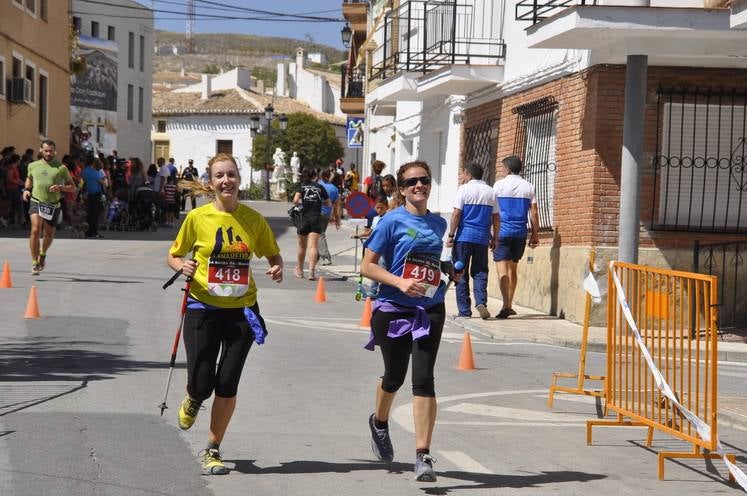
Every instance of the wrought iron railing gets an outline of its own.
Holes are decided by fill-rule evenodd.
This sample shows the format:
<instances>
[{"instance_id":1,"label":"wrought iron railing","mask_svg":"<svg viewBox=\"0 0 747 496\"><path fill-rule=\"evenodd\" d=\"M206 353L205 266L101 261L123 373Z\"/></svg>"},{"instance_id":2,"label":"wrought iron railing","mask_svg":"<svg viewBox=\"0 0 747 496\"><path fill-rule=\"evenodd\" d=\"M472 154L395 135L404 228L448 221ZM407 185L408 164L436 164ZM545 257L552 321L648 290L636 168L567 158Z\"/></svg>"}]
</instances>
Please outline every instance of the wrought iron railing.
<instances>
[{"instance_id":1,"label":"wrought iron railing","mask_svg":"<svg viewBox=\"0 0 747 496\"><path fill-rule=\"evenodd\" d=\"M747 253L747 240L725 242L721 243L703 244L696 240L693 247L693 271L717 276L719 285L718 292L720 299L718 314L719 330L740 329L747 329L747 292L739 290L747 284L747 273L744 269L744 257Z\"/></svg>"},{"instance_id":2,"label":"wrought iron railing","mask_svg":"<svg viewBox=\"0 0 747 496\"><path fill-rule=\"evenodd\" d=\"M359 67L351 67L347 64L343 64L341 67L341 98L364 98L365 68Z\"/></svg>"},{"instance_id":3,"label":"wrought iron railing","mask_svg":"<svg viewBox=\"0 0 747 496\"><path fill-rule=\"evenodd\" d=\"M491 186L495 179L495 170L497 146L497 134L499 118L487 118L475 125L465 129L465 165L471 162L476 162L483 166L484 171L482 179Z\"/></svg>"},{"instance_id":4,"label":"wrought iron railing","mask_svg":"<svg viewBox=\"0 0 747 496\"><path fill-rule=\"evenodd\" d=\"M522 174L525 179L534 185L539 214L540 230L552 230L554 211L554 193L555 177L557 166L555 159L556 153L556 137L557 111L558 103L553 97L549 96L513 108L511 112L517 115L517 123L514 144L514 154L522 158L524 164Z\"/></svg>"},{"instance_id":5,"label":"wrought iron railing","mask_svg":"<svg viewBox=\"0 0 747 496\"><path fill-rule=\"evenodd\" d=\"M420 0L411 0L402 3L396 8L386 14L374 33L375 49L373 53L370 79L388 78L402 71L416 71L425 73L446 65L461 64L496 64L505 57L505 44L501 38L500 13L504 0L468 0L459 2L455 0L428 1Z\"/></svg>"},{"instance_id":6,"label":"wrought iron railing","mask_svg":"<svg viewBox=\"0 0 747 496\"><path fill-rule=\"evenodd\" d=\"M519 21L530 21L533 25L555 14L560 10L577 5L596 5L598 0L520 0L515 7L515 19Z\"/></svg>"},{"instance_id":7,"label":"wrought iron railing","mask_svg":"<svg viewBox=\"0 0 747 496\"><path fill-rule=\"evenodd\" d=\"M652 162L654 176L651 212L651 229L674 231L702 231L732 233L747 231L747 172L746 168L747 102L747 91L727 90L678 90L661 87L658 91L657 106L656 149Z\"/></svg>"}]
</instances>

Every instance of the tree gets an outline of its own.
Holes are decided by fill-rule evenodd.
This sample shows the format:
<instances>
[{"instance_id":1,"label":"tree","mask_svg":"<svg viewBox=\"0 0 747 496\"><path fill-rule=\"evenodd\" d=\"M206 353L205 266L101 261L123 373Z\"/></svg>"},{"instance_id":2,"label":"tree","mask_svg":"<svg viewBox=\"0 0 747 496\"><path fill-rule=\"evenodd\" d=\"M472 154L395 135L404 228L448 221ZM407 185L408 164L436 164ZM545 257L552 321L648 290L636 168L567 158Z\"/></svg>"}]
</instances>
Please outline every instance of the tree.
<instances>
[{"instance_id":1,"label":"tree","mask_svg":"<svg viewBox=\"0 0 747 496\"><path fill-rule=\"evenodd\" d=\"M286 165L290 165L290 158L293 152L297 152L303 168L318 167L328 167L344 154L343 148L336 136L334 128L331 124L306 113L294 113L288 115L287 128L285 132L280 132L277 114L272 124L273 130L272 148L268 156L267 147L267 137L264 133L253 138L252 159L252 168L261 169L268 163L272 164L272 156L275 148L280 147L286 154Z\"/></svg>"}]
</instances>

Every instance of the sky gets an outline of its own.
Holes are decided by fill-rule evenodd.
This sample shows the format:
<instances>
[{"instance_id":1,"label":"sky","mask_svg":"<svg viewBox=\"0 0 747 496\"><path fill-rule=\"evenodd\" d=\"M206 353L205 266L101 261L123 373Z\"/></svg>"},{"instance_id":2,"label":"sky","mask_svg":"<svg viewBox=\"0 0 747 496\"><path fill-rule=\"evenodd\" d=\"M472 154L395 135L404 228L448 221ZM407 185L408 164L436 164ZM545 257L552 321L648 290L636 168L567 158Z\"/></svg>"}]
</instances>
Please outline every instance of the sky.
<instances>
[{"instance_id":1,"label":"sky","mask_svg":"<svg viewBox=\"0 0 747 496\"><path fill-rule=\"evenodd\" d=\"M227 33L250 34L301 39L306 39L310 36L314 41L339 49L343 49L340 32L344 25L342 14L342 0L195 0L195 33ZM180 32L186 32L187 0L137 0L142 4L155 10L155 25L156 29ZM283 22L275 20L219 20L205 18L210 15L223 15L237 17L270 17L269 15L240 9L255 9L284 14L300 14L309 16L340 19L340 22ZM158 11L170 11L178 13L161 12Z\"/></svg>"}]
</instances>

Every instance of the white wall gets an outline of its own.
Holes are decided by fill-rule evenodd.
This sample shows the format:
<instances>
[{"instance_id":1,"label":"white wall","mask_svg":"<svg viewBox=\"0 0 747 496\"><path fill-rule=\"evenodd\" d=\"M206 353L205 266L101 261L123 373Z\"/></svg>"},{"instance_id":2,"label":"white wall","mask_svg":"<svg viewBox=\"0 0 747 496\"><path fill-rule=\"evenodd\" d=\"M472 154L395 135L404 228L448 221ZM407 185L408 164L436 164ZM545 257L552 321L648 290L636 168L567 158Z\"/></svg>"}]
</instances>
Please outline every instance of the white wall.
<instances>
[{"instance_id":1,"label":"white wall","mask_svg":"<svg viewBox=\"0 0 747 496\"><path fill-rule=\"evenodd\" d=\"M216 115L198 115L196 116L167 116L166 133L169 137L171 155L175 158L177 165L182 166L187 164L188 159L192 158L200 173L204 172L207 162L216 152L216 140L233 140L233 155L236 159L240 167L240 171L245 182L248 181L248 173L250 169L246 159L250 154L252 143L248 116Z\"/></svg>"},{"instance_id":2,"label":"white wall","mask_svg":"<svg viewBox=\"0 0 747 496\"><path fill-rule=\"evenodd\" d=\"M72 11L76 12L75 16L81 18L82 34L91 37L91 21L97 21L99 25L99 38L107 39L108 27L114 25L116 42L119 48L118 62L117 133L117 148L119 155L124 157L133 156L140 157L144 162L150 160L152 152L151 147L150 132L152 124L152 59L154 51L154 34L152 13L141 10L137 17L147 19L132 19L125 17L115 17L119 15L131 16L132 10L119 7L117 5L143 8L141 4L131 0L111 0L109 5L104 5L85 3L78 0L72 0ZM134 68L128 68L128 32L133 32L135 37ZM127 120L127 84L133 85L133 120ZM138 122L138 90L143 87L143 122ZM140 71L140 35L144 36L144 48L143 71ZM112 150L102 150L108 154Z\"/></svg>"}]
</instances>

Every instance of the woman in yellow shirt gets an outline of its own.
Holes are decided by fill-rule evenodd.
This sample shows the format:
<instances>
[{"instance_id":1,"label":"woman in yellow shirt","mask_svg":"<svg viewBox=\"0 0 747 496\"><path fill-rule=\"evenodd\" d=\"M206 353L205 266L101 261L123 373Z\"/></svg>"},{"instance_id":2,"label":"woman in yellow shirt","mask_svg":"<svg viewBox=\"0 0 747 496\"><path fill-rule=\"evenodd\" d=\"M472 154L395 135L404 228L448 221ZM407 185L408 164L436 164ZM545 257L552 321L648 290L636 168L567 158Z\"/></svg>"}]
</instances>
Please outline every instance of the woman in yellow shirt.
<instances>
[{"instance_id":1,"label":"woman in yellow shirt","mask_svg":"<svg viewBox=\"0 0 747 496\"><path fill-rule=\"evenodd\" d=\"M253 341L262 344L267 330L257 304L257 290L251 268L253 258L266 257L271 267L266 273L274 282L281 282L283 277L283 261L273 233L264 217L256 211L238 202L240 179L238 167L232 155L218 154L210 160L208 166L209 186L216 197L213 201L188 213L167 256L168 266L192 279L183 328L188 370L187 394L181 405L178 416L179 426L185 430L192 426L202 403L214 393L207 447L201 454L203 475L220 475L228 473L220 454L219 448L235 408L237 389L243 367Z\"/></svg>"}]
</instances>

